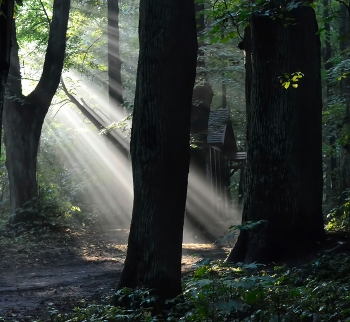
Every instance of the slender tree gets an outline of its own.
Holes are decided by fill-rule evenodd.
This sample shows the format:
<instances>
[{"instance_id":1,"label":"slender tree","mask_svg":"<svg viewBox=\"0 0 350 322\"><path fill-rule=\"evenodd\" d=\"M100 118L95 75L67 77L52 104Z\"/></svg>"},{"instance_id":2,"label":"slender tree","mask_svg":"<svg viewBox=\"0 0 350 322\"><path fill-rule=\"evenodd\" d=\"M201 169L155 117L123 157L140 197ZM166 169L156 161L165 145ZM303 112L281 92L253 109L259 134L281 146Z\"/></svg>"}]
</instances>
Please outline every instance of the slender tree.
<instances>
[{"instance_id":1,"label":"slender tree","mask_svg":"<svg viewBox=\"0 0 350 322\"><path fill-rule=\"evenodd\" d=\"M345 193L350 187L350 143L345 139L341 146L339 158L339 165L340 171L339 175L340 179L340 192L343 192L339 201L341 205L346 202L347 194ZM349 1L339 1L339 11L340 15L339 20L339 48L342 54L346 57L348 51L350 47L350 10ZM344 116L340 128L343 133L348 133L350 126L350 77L348 76L340 81L340 95L345 107ZM344 67L344 72L348 72L348 68Z\"/></svg>"},{"instance_id":2,"label":"slender tree","mask_svg":"<svg viewBox=\"0 0 350 322\"><path fill-rule=\"evenodd\" d=\"M196 84L193 90L191 124L191 134L205 133L207 129L208 121L212 99L214 94L208 80L205 63L205 44L202 39L198 44L197 69ZM205 21L203 12L204 10L204 3L195 3L196 17L196 24L198 37L202 37L205 27ZM205 160L205 156L202 155L203 153L193 150L191 152L191 161L196 160L196 167L201 167L204 174L206 171Z\"/></svg>"},{"instance_id":3,"label":"slender tree","mask_svg":"<svg viewBox=\"0 0 350 322\"><path fill-rule=\"evenodd\" d=\"M153 289L158 298L158 304L162 307L166 299L172 298L181 293L181 250L189 164L189 145L191 102L196 70L197 46L194 1L190 0L141 0L140 5L139 39L140 47L131 140L131 149L134 189L134 201L127 255L118 288L145 286Z\"/></svg>"},{"instance_id":4,"label":"slender tree","mask_svg":"<svg viewBox=\"0 0 350 322\"><path fill-rule=\"evenodd\" d=\"M9 177L10 189L11 209L14 215L10 218L13 223L21 221L34 220L37 214L34 201L38 194L38 187L36 179L37 159L38 146L43 122L59 83L64 59L67 27L70 5L70 0L55 0L53 6L53 16L51 24L48 43L42 75L35 89L27 96L22 95L20 68L18 54L18 47L15 27L13 31L13 51L11 61L8 90L9 96L5 105L3 122L5 134L4 138L6 149L6 165Z\"/></svg>"},{"instance_id":5,"label":"slender tree","mask_svg":"<svg viewBox=\"0 0 350 322\"><path fill-rule=\"evenodd\" d=\"M121 105L124 103L123 98L123 92L121 76L121 66L122 64L120 56L119 43L120 36L119 27L119 0L108 0L108 62L109 96L110 105Z\"/></svg>"},{"instance_id":6,"label":"slender tree","mask_svg":"<svg viewBox=\"0 0 350 322\"><path fill-rule=\"evenodd\" d=\"M266 12L273 13L274 18L258 11L252 15L248 35L248 55L246 70L248 83L246 87L247 99L247 146L246 189L243 214L243 221L251 221L266 220L267 222L250 231L246 229L242 231L235 246L228 257L228 261L264 262L300 254L303 249L309 249L324 237L322 207L322 151L321 120L322 106L320 64L320 44L315 14L312 8L303 4L291 10L284 10L285 1L272 1ZM299 72L303 73L301 78L293 78Z\"/></svg>"}]
</instances>

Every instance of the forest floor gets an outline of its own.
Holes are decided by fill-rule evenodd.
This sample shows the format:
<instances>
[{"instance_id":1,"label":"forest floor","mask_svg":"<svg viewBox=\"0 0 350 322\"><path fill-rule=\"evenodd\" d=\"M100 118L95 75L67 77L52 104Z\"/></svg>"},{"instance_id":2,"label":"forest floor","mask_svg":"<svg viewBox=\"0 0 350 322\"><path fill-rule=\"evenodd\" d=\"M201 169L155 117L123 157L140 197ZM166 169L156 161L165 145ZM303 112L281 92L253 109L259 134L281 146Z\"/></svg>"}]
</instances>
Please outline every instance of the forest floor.
<instances>
[{"instance_id":1,"label":"forest floor","mask_svg":"<svg viewBox=\"0 0 350 322\"><path fill-rule=\"evenodd\" d=\"M128 229L71 229L65 228L38 232L32 231L13 238L0 236L0 322L1 317L7 321L34 321L39 318L43 321L50 321L50 311L57 310L61 312L71 311L74 307L87 301L99 303L103 298L114 293L124 262L127 247ZM194 264L203 258L216 259L225 259L227 249L211 244L183 244L182 268L184 273L190 269Z\"/></svg>"}]
</instances>

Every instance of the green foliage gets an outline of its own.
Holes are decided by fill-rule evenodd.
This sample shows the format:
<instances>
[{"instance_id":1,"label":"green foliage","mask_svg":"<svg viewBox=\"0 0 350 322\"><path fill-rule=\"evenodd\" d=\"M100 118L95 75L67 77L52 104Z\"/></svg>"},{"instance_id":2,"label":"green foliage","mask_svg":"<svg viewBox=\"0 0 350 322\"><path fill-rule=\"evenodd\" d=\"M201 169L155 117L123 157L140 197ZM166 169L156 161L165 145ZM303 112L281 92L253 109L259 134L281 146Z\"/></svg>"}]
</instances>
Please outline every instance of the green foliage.
<instances>
[{"instance_id":1,"label":"green foliage","mask_svg":"<svg viewBox=\"0 0 350 322\"><path fill-rule=\"evenodd\" d=\"M229 227L229 232L223 236L220 237L217 241L217 243L228 242L229 242L230 239L234 239L238 232L244 230L251 230L255 229L259 226L268 222L265 220L260 220L258 221L249 221L245 222L240 225L233 225Z\"/></svg>"},{"instance_id":2,"label":"green foliage","mask_svg":"<svg viewBox=\"0 0 350 322\"><path fill-rule=\"evenodd\" d=\"M333 208L327 216L327 221L325 228L329 231L349 230L350 228L350 189L345 190L343 194L345 202L334 208Z\"/></svg>"},{"instance_id":3,"label":"green foliage","mask_svg":"<svg viewBox=\"0 0 350 322\"><path fill-rule=\"evenodd\" d=\"M201 35L202 39L209 39L212 45L219 42L226 43L232 39L239 37L241 38L241 32L247 24L249 18L252 11L255 6L255 3L249 2L218 0L220 1L208 1L207 5L204 6L204 10L198 14L203 15L210 18L211 23L209 28L206 28ZM197 1L200 2L207 2L205 1Z\"/></svg>"},{"instance_id":4,"label":"green foliage","mask_svg":"<svg viewBox=\"0 0 350 322\"><path fill-rule=\"evenodd\" d=\"M206 264L196 269L184 282L184 291L183 295L187 302L191 303L191 309L187 311L181 320L188 321L225 321L232 316L232 312L236 312L240 316L247 310L250 305L262 300L262 285L266 283L270 283L271 278L266 276L245 276L247 272L258 267L255 263L250 265L239 264L235 267L219 262L212 264ZM175 313L178 308L175 305L174 309Z\"/></svg>"},{"instance_id":5,"label":"green foliage","mask_svg":"<svg viewBox=\"0 0 350 322\"><path fill-rule=\"evenodd\" d=\"M62 149L69 153L70 149L74 149L74 146L70 146L69 143L73 142L75 133L69 129L57 123L52 123L44 128L41 138L40 151L38 158L38 174L37 174L39 186L39 212L51 222L56 222L68 224L89 224L91 217L88 208L83 201L83 197L86 187L90 182L81 179L86 177L85 170L78 166L74 167L68 167L64 165L67 162L59 156Z\"/></svg>"},{"instance_id":6,"label":"green foliage","mask_svg":"<svg viewBox=\"0 0 350 322\"><path fill-rule=\"evenodd\" d=\"M298 84L299 80L305 75L301 72L294 72L290 74L284 72L283 76L281 76L280 75L279 80L282 86L286 89L287 89L291 86L294 88L298 88L299 85Z\"/></svg>"},{"instance_id":7,"label":"green foliage","mask_svg":"<svg viewBox=\"0 0 350 322\"><path fill-rule=\"evenodd\" d=\"M95 321L195 321L199 322L252 321L266 322L275 321L346 321L350 316L350 299L349 292L350 286L348 275L350 268L350 257L344 254L333 254L329 252L324 255L320 255L305 264L290 268L285 265L267 267L260 264L242 264L231 265L221 262L212 262L204 261L196 265L193 271L185 276L183 280L183 294L167 303L173 307L161 317L152 314L152 310L155 300L150 291L145 289L130 290L124 289L118 292L121 306L99 305L93 304L76 308L73 314L63 314L55 310L51 310L52 316L51 321L60 322L67 321L71 322L76 321L82 322ZM126 302L128 308L124 307Z\"/></svg>"},{"instance_id":8,"label":"green foliage","mask_svg":"<svg viewBox=\"0 0 350 322\"><path fill-rule=\"evenodd\" d=\"M38 171L37 176L39 187L39 196L28 201L20 208L16 210L16 213L21 213L36 221L44 222L52 224L65 225L85 225L91 223L91 216L86 205L82 201L82 197L84 193L87 182L81 180L82 175L75 169L70 169L66 168L56 159L57 147L67 139L69 140L69 136L68 132L64 132L65 139L60 135L59 131L45 128L41 137L40 152L38 158ZM10 216L9 195L9 186L5 164L5 152L3 147L0 160L0 203L1 207L0 220L0 227L7 224ZM80 168L79 171L85 171Z\"/></svg>"},{"instance_id":9,"label":"green foliage","mask_svg":"<svg viewBox=\"0 0 350 322\"><path fill-rule=\"evenodd\" d=\"M100 305L92 304L82 308L76 308L73 314L67 314L59 313L56 309L51 310L51 321L54 322L106 322L104 321L113 322L136 321L142 321L146 322L159 321L156 317L152 317L152 316L149 310L141 310L143 309L129 311L121 308L108 305ZM35 322L41 322L39 320Z\"/></svg>"},{"instance_id":10,"label":"green foliage","mask_svg":"<svg viewBox=\"0 0 350 322\"><path fill-rule=\"evenodd\" d=\"M260 15L265 17L269 17L274 20L279 19L283 21L283 25L286 27L295 23L293 18L288 17L287 12L304 5L310 5L309 1L291 1L279 2L279 5L271 5L271 2L267 0L247 1L233 0L234 1L220 0L198 0L197 3L205 3L204 9L199 14L210 18L211 24L202 34L203 39L209 39L212 44L219 43L217 42L225 43L236 37L242 38L241 33L248 24L252 14Z\"/></svg>"},{"instance_id":11,"label":"green foliage","mask_svg":"<svg viewBox=\"0 0 350 322\"><path fill-rule=\"evenodd\" d=\"M77 307L72 314L65 313L61 313L54 308L50 308L51 320L53 322L106 322L143 321L145 322L160 321L158 317L152 315L155 305L155 297L151 295L151 291L147 289L142 288L134 290L126 288L124 288L116 292L115 296L120 306L89 304L85 305L85 301L81 302L82 307ZM110 301L109 296L104 301ZM41 322L39 320L35 322Z\"/></svg>"},{"instance_id":12,"label":"green foliage","mask_svg":"<svg viewBox=\"0 0 350 322\"><path fill-rule=\"evenodd\" d=\"M109 125L99 131L100 136L101 135L105 135L111 132L116 129L119 129L123 131L121 132L127 132L128 135L132 134L131 133L131 129L130 124L132 120L132 114L129 114L129 115L120 121L118 122L113 122Z\"/></svg>"}]
</instances>

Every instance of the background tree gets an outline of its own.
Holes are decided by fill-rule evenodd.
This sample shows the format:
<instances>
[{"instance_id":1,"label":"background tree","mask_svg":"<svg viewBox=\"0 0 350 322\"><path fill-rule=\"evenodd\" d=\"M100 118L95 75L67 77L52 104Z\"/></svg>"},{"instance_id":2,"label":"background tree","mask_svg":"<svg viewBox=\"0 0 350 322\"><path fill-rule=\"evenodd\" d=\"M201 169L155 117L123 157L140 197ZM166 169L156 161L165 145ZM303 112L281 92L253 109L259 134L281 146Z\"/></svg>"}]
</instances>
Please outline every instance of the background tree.
<instances>
[{"instance_id":1,"label":"background tree","mask_svg":"<svg viewBox=\"0 0 350 322\"><path fill-rule=\"evenodd\" d=\"M339 135L341 143L340 146L339 167L340 173L340 191L342 194L340 200L341 204L345 203L347 199L350 187L350 142L349 138L350 124L350 85L349 68L347 65L349 62L348 57L350 49L350 11L349 2L340 2L339 5L340 20L339 23L339 50L344 59L342 66L340 68L341 72L347 76L340 80L340 100L342 104L343 110L342 120L339 124L340 131Z\"/></svg>"},{"instance_id":2,"label":"background tree","mask_svg":"<svg viewBox=\"0 0 350 322\"><path fill-rule=\"evenodd\" d=\"M173 298L181 293L181 250L189 164L189 146L191 99L195 77L197 54L197 46L194 1L188 0L141 0L139 33L140 49L137 76L137 82L131 140L131 149L134 189L134 200L127 255L118 288L145 286L154 290L161 307L166 299Z\"/></svg>"},{"instance_id":3,"label":"background tree","mask_svg":"<svg viewBox=\"0 0 350 322\"><path fill-rule=\"evenodd\" d=\"M31 220L35 219L37 212L33 203L38 195L38 187L36 177L37 159L37 155L41 131L43 122L59 83L62 69L65 51L67 25L69 16L70 0L55 0L53 7L53 15L50 30L48 43L42 75L35 89L29 95L24 96L22 92L20 69L18 55L18 48L15 29L13 35L13 51L11 63L9 83L8 89L9 95L4 111L4 120L3 120L5 135L6 157L6 166L8 171L10 186L11 210L14 215L11 219L13 223L21 221ZM16 212L17 209L26 206L26 210Z\"/></svg>"},{"instance_id":4,"label":"background tree","mask_svg":"<svg viewBox=\"0 0 350 322\"><path fill-rule=\"evenodd\" d=\"M309 249L323 238L322 195L322 150L321 121L322 105L320 63L320 42L317 34L318 30L314 11L310 6L284 7L284 2L275 1L273 6L264 8L269 15L259 12L253 12L250 23L251 53L252 60L247 72L251 71L252 75L247 75L247 79L252 81L247 86L247 96L249 104L247 111L247 145L246 190L243 214L243 221L267 220L260 227L250 231L246 230L242 231L235 246L228 257L228 261L264 262L298 254L304 249Z\"/></svg>"},{"instance_id":5,"label":"background tree","mask_svg":"<svg viewBox=\"0 0 350 322\"><path fill-rule=\"evenodd\" d=\"M122 105L124 102L123 98L123 94L121 74L121 67L122 63L120 57L119 42L120 38L119 27L119 0L108 0L108 60L109 92L109 100L111 105Z\"/></svg>"},{"instance_id":6,"label":"background tree","mask_svg":"<svg viewBox=\"0 0 350 322\"><path fill-rule=\"evenodd\" d=\"M349 9L349 1L324 1L318 8L322 15L318 20L325 26L320 29L323 43L323 54L325 74L323 81L324 88L323 135L324 177L325 186L324 189L324 210L327 215L327 229L335 229L339 225L343 227L349 216L348 205L349 207L348 199L350 188L349 149L349 90L350 86L349 79L349 32L350 28ZM330 32L333 30L338 30L338 32Z\"/></svg>"}]
</instances>

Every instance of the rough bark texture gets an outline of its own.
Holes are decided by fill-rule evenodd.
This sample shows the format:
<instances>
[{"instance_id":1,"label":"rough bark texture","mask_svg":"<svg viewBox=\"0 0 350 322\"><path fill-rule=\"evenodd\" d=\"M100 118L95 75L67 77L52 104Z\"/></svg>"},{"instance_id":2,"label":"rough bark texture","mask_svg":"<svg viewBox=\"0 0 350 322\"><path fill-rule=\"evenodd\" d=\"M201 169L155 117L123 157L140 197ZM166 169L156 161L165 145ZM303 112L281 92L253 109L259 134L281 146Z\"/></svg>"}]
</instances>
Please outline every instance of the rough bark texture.
<instances>
[{"instance_id":1,"label":"rough bark texture","mask_svg":"<svg viewBox=\"0 0 350 322\"><path fill-rule=\"evenodd\" d=\"M247 144L246 189L243 214L243 221L267 220L269 222L251 231L242 231L235 246L228 257L227 261L264 262L300 254L304 250L314 246L324 237L322 210L322 164L321 141L321 118L322 106L320 64L320 46L314 9L304 6L283 14L294 19L292 24L284 27L285 20L254 14L251 19L251 56L247 60L247 77L251 81L247 86L248 103L247 118ZM283 88L278 77L295 72L305 73L297 88Z\"/></svg>"},{"instance_id":2,"label":"rough bark texture","mask_svg":"<svg viewBox=\"0 0 350 322\"><path fill-rule=\"evenodd\" d=\"M13 20L14 0L6 0L1 3L0 8L0 71L0 145L1 147L2 125L2 119L6 85L10 66L11 39Z\"/></svg>"},{"instance_id":3,"label":"rough bark texture","mask_svg":"<svg viewBox=\"0 0 350 322\"><path fill-rule=\"evenodd\" d=\"M124 103L123 98L123 92L121 76L121 67L122 63L120 58L119 43L120 36L119 29L119 0L108 0L108 65L109 87L109 98L110 104L115 105L121 105Z\"/></svg>"},{"instance_id":4,"label":"rough bark texture","mask_svg":"<svg viewBox=\"0 0 350 322\"><path fill-rule=\"evenodd\" d=\"M30 203L38 196L36 176L37 162L37 154L40 136L43 122L59 83L63 64L65 50L66 34L70 4L70 0L55 0L53 7L53 18L51 24L49 38L42 75L35 89L27 96L22 95L20 68L18 56L18 46L16 38L15 27L13 31L13 50L11 61L8 89L9 96L5 105L4 114L4 122L6 154L6 165L9 177L10 187L11 210L14 214L11 219L12 223L29 220L35 220L37 212L35 205ZM27 210L17 211L20 207L27 208Z\"/></svg>"},{"instance_id":5,"label":"rough bark texture","mask_svg":"<svg viewBox=\"0 0 350 322\"><path fill-rule=\"evenodd\" d=\"M131 151L134 187L134 201L127 255L118 288L143 286L151 288L159 298L159 306L163 307L165 299L173 298L181 293L181 250L189 164L189 145L191 100L195 77L197 48L194 2L190 0L141 0L139 34L140 48L137 77L137 81L131 140Z\"/></svg>"}]
</instances>

